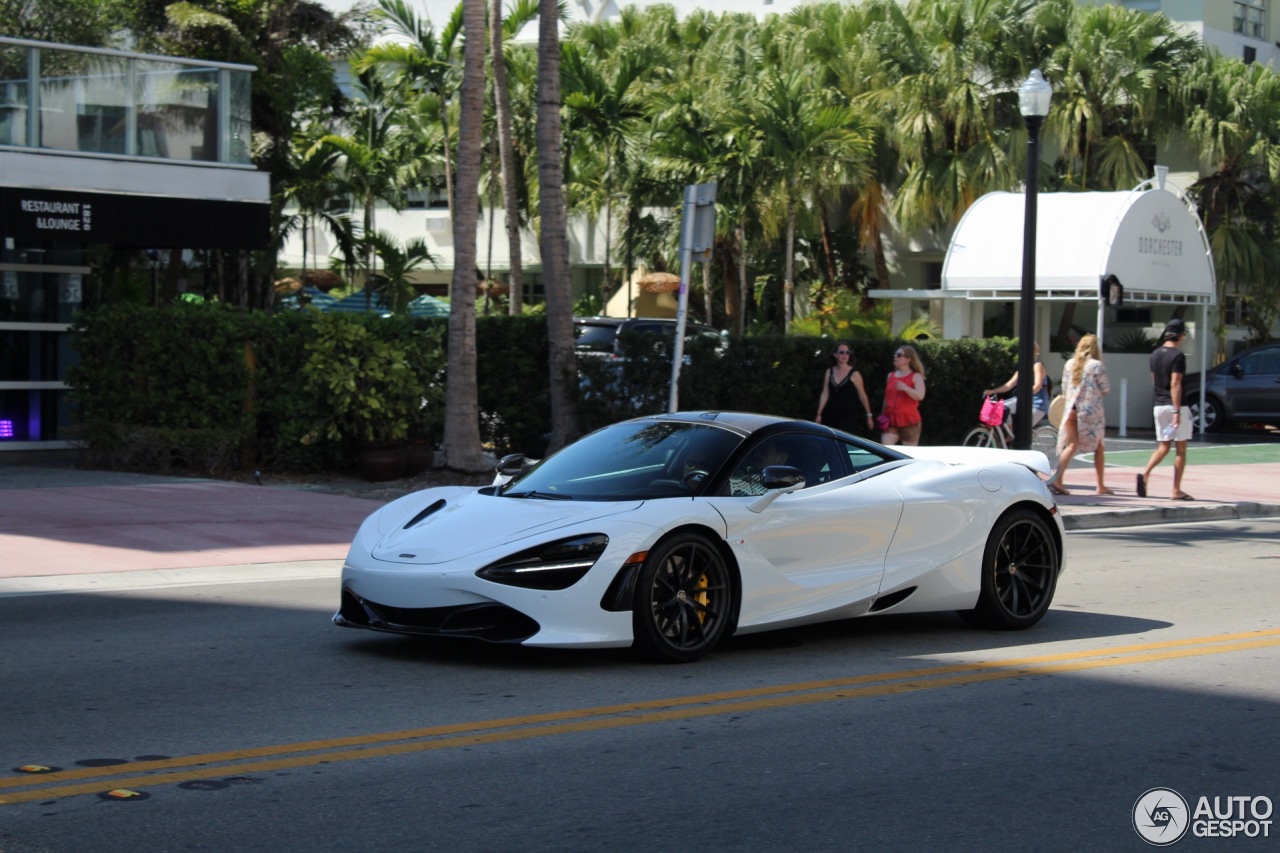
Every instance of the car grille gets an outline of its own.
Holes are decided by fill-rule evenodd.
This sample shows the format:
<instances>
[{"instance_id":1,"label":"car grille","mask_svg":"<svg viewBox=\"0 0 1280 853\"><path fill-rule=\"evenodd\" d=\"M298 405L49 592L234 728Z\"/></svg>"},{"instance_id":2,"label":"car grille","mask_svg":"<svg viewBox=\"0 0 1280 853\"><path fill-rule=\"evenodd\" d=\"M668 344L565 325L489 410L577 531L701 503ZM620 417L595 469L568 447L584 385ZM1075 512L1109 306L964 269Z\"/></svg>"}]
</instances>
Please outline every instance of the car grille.
<instances>
[{"instance_id":1,"label":"car grille","mask_svg":"<svg viewBox=\"0 0 1280 853\"><path fill-rule=\"evenodd\" d=\"M468 638L495 643L520 643L541 630L537 622L514 609L495 603L491 603L432 608L402 608L379 604L360 597L349 589L343 589L340 610L334 617L335 625L419 636Z\"/></svg>"}]
</instances>

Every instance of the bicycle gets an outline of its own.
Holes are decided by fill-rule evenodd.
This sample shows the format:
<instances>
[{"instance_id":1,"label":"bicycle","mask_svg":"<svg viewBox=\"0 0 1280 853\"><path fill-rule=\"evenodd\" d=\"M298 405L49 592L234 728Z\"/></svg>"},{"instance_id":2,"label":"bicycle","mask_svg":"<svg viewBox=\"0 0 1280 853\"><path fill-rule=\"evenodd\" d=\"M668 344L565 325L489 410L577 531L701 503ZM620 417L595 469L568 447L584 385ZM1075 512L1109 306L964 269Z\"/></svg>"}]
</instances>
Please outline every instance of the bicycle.
<instances>
[{"instance_id":1,"label":"bicycle","mask_svg":"<svg viewBox=\"0 0 1280 853\"><path fill-rule=\"evenodd\" d=\"M1006 412L1003 423L997 426L981 424L970 431L963 440L963 446L1009 449L1009 445L1013 438L1012 413ZM1051 471L1056 471L1058 459L1057 449L1058 429L1046 420L1033 427L1031 448L1044 453L1049 462Z\"/></svg>"}]
</instances>

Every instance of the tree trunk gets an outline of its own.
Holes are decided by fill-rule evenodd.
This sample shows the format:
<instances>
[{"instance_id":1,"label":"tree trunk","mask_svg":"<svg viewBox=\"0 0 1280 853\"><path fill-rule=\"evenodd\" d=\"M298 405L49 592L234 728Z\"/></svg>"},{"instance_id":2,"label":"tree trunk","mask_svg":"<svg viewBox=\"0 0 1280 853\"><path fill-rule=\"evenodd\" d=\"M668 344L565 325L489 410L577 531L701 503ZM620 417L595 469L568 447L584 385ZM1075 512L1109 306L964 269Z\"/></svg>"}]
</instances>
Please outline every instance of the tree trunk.
<instances>
[{"instance_id":1,"label":"tree trunk","mask_svg":"<svg viewBox=\"0 0 1280 853\"><path fill-rule=\"evenodd\" d=\"M563 185L564 177L562 165L559 20L557 3L542 3L539 10L539 34L536 131L540 197L541 235L540 241L548 323L551 421L551 433L548 451L555 452L576 437L576 420L573 403L577 372L573 339L567 220Z\"/></svg>"},{"instance_id":2,"label":"tree trunk","mask_svg":"<svg viewBox=\"0 0 1280 853\"><path fill-rule=\"evenodd\" d=\"M787 224L785 254L784 297L784 333L789 333L794 311L794 247L796 208L794 201L788 199L787 206Z\"/></svg>"},{"instance_id":3,"label":"tree trunk","mask_svg":"<svg viewBox=\"0 0 1280 853\"><path fill-rule=\"evenodd\" d=\"M492 55L493 81L505 215L505 224L509 248L509 313L514 316L522 314L523 285L522 276L522 251L519 229L517 182L511 115L510 93L508 87L502 41L501 0L491 0L490 15L490 39Z\"/></svg>"},{"instance_id":4,"label":"tree trunk","mask_svg":"<svg viewBox=\"0 0 1280 853\"><path fill-rule=\"evenodd\" d=\"M448 327L448 358L443 453L443 466L458 471L481 471L488 467L480 442L477 368L475 282L479 179L484 91L485 0L463 0L464 31L469 35L464 46L457 172L458 203L453 217L454 263L451 285L451 309Z\"/></svg>"},{"instance_id":5,"label":"tree trunk","mask_svg":"<svg viewBox=\"0 0 1280 853\"><path fill-rule=\"evenodd\" d=\"M890 289L890 275L883 243L881 229L877 226L872 233L872 244L874 261L879 289Z\"/></svg>"},{"instance_id":6,"label":"tree trunk","mask_svg":"<svg viewBox=\"0 0 1280 853\"><path fill-rule=\"evenodd\" d=\"M746 239L745 230L745 225L740 221L736 230L737 234L738 252L739 302L741 310L736 320L736 334L740 336L745 334L747 307L749 303L749 297L747 281L747 270L745 250Z\"/></svg>"},{"instance_id":7,"label":"tree trunk","mask_svg":"<svg viewBox=\"0 0 1280 853\"><path fill-rule=\"evenodd\" d=\"M733 331L742 307L738 303L739 293L735 278L737 260L733 248L734 239L730 236L717 236L716 241L716 251L714 257L716 278L720 281L723 292L724 318L724 328Z\"/></svg>"},{"instance_id":8,"label":"tree trunk","mask_svg":"<svg viewBox=\"0 0 1280 853\"><path fill-rule=\"evenodd\" d=\"M451 221L453 220L455 208L455 178L452 166L453 158L449 138L448 101L445 90L441 89L436 92L440 102L441 121L443 136L444 169L446 185L446 199ZM463 120L460 118L460 131Z\"/></svg>"},{"instance_id":9,"label":"tree trunk","mask_svg":"<svg viewBox=\"0 0 1280 853\"><path fill-rule=\"evenodd\" d=\"M714 326L713 283L713 271L711 262L704 262L702 265L702 278L704 301L705 323Z\"/></svg>"}]
</instances>

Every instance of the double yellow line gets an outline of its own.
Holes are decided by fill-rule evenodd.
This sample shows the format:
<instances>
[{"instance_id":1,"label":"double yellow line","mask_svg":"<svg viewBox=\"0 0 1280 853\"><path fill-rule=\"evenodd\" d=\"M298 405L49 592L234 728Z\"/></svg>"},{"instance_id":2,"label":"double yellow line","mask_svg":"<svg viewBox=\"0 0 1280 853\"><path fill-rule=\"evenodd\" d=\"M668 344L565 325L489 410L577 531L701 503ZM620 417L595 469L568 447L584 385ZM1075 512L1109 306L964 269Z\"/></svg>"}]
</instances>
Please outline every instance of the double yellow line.
<instances>
[{"instance_id":1,"label":"double yellow line","mask_svg":"<svg viewBox=\"0 0 1280 853\"><path fill-rule=\"evenodd\" d=\"M1280 646L1280 629L1274 629L988 662L966 663L616 705L239 750L0 779L0 805L171 784L437 750L761 710L833 701L883 696L1037 675L1055 674Z\"/></svg>"}]
</instances>

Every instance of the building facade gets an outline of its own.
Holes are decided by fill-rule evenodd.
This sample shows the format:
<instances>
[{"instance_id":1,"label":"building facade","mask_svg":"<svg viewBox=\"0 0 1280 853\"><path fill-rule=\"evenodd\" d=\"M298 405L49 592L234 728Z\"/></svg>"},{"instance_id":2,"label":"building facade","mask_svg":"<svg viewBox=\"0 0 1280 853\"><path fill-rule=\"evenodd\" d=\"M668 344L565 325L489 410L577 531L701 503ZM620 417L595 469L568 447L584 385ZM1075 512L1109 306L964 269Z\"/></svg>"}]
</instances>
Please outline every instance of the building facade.
<instances>
[{"instance_id":1,"label":"building facade","mask_svg":"<svg viewBox=\"0 0 1280 853\"><path fill-rule=\"evenodd\" d=\"M0 451L66 448L71 415L64 376L76 359L68 331L86 296L98 284L87 258L92 247L164 250L264 248L269 230L269 177L249 163L251 67L12 39L0 37Z\"/></svg>"}]
</instances>

